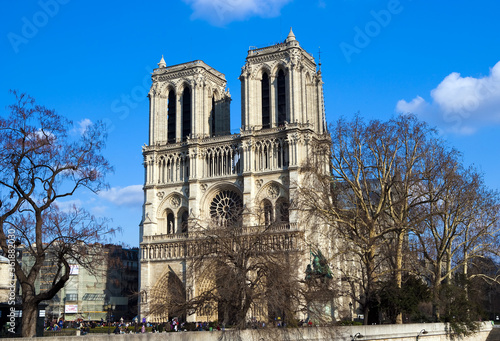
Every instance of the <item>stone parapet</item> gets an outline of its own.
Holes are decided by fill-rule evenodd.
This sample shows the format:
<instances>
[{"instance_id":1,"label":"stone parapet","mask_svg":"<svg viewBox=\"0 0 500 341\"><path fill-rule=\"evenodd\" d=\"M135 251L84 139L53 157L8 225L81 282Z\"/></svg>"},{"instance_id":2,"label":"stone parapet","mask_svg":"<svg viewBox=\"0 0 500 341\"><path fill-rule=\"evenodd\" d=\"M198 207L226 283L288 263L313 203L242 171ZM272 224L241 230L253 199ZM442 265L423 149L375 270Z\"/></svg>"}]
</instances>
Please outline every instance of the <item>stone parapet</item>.
<instances>
[{"instance_id":1,"label":"stone parapet","mask_svg":"<svg viewBox=\"0 0 500 341\"><path fill-rule=\"evenodd\" d=\"M359 326L328 328L324 327L284 328L278 328L252 329L240 331L184 332L132 334L109 335L105 334L91 334L84 336L70 336L44 337L45 341L74 341L84 339L88 341L103 341L111 339L118 341L162 341L166 339L170 341L207 341L230 340L252 341L269 340L287 340L291 341L300 340L308 341L337 340L353 340L355 335L357 341L387 340L400 341L435 341L452 340L449 325L441 323L426 323L424 324L382 325ZM492 329L492 324L488 322L482 322L480 331L467 337L461 337L460 341L485 341ZM19 338L16 340L33 340L30 338ZM422 333L423 329L428 333Z\"/></svg>"}]
</instances>

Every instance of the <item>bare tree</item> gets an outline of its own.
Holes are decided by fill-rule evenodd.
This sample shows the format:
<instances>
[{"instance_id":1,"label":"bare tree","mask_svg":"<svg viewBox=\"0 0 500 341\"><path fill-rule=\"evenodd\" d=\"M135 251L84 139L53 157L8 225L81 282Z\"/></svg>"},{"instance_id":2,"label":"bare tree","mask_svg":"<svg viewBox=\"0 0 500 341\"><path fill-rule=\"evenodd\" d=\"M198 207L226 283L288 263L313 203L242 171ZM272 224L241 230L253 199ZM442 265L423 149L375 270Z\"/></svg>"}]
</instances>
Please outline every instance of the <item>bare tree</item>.
<instances>
[{"instance_id":1,"label":"bare tree","mask_svg":"<svg viewBox=\"0 0 500 341\"><path fill-rule=\"evenodd\" d=\"M397 288L401 290L403 274L407 269L404 262L408 234L424 217L411 214L432 200L422 189L422 181L434 183L437 171L449 163L457 152L449 148L438 138L435 130L411 115L401 115L386 122L374 120L367 123L357 115L352 121L341 119L331 127L331 173L324 173L315 161L305 167L305 180L299 190L299 207L319 218L326 227L328 238L339 239L342 246L336 255L343 258L344 280L350 283L353 296L363 307L366 324L370 318L370 307L376 300L375 293L378 282L392 278ZM361 294L355 294L358 281L363 289ZM399 312L396 316L395 323L402 323L402 316ZM362 267L351 266L357 263Z\"/></svg>"},{"instance_id":2,"label":"bare tree","mask_svg":"<svg viewBox=\"0 0 500 341\"><path fill-rule=\"evenodd\" d=\"M280 223L250 227L242 226L241 214L237 214L238 219L227 222L213 220L209 222L194 222L185 245L188 278L184 281L174 275L170 276L168 285L169 297L162 297L161 293L154 292L150 295L159 299L151 303L150 314L159 315L167 311L169 316L181 316L196 312L198 316L240 329L248 328L248 323L278 321L293 325L298 312L305 308L304 300L300 296L304 279L302 270L297 267L299 258L303 251L303 232L291 229L289 225ZM189 293L191 284L196 282L196 292ZM157 290L165 291L164 287Z\"/></svg>"},{"instance_id":3,"label":"bare tree","mask_svg":"<svg viewBox=\"0 0 500 341\"><path fill-rule=\"evenodd\" d=\"M74 194L78 189L85 188L95 192L105 187L104 175L112 169L101 153L104 147L105 127L101 124L90 124L80 136L71 135L72 122L44 107L36 104L32 97L13 91L15 103L9 106L10 114L0 119L0 245L5 255L11 255L15 240L22 244L33 260L29 267L23 266L18 259L9 258L22 291L23 314L22 318L23 324L22 335L29 338L35 334L37 306L42 301L51 299L68 281L70 273L70 261L88 267L86 254L90 252L87 246L97 243L108 233L113 231L102 221L97 220L82 209L74 208L67 212L63 212L57 208L56 201ZM54 262L57 269L50 286L43 290L36 291L35 283L45 262L50 256L50 262Z\"/></svg>"},{"instance_id":4,"label":"bare tree","mask_svg":"<svg viewBox=\"0 0 500 341\"><path fill-rule=\"evenodd\" d=\"M424 182L426 195L430 197L429 204L413 213L424 217L419 228L413 230L420 244L420 251L425 261L425 265L421 270L432 283L433 295L433 314L436 319L440 319L441 313L450 311L450 305L448 301L442 302L441 295L443 284L452 285L456 275L460 274L466 282L473 278L481 278L491 282L498 282L498 276L485 273L469 273L468 268L484 259L498 254L498 239L499 235L498 216L500 205L498 193L487 189L480 174L472 168L465 168L457 161L439 170L439 176L431 182ZM467 301L467 283L464 288L465 297L463 304Z\"/></svg>"},{"instance_id":5,"label":"bare tree","mask_svg":"<svg viewBox=\"0 0 500 341\"><path fill-rule=\"evenodd\" d=\"M393 149L385 148L393 142L396 137L381 122L373 122L368 125L357 115L352 121L340 120L330 129L331 137L331 173L324 172L315 159L303 168L304 176L303 185L299 187L297 206L318 219L326 226L326 238L341 240L342 247L338 248L337 257L343 257L343 263L360 263L361 268L339 266L344 271L343 279L350 283L352 299L356 300L363 308L366 324L369 318L370 305L374 299L375 287L380 275L383 261L379 256L379 252L388 232L394 230L385 218L387 199L393 174L391 166L395 161L396 153ZM356 293L355 288L359 284L363 293Z\"/></svg>"}]
</instances>

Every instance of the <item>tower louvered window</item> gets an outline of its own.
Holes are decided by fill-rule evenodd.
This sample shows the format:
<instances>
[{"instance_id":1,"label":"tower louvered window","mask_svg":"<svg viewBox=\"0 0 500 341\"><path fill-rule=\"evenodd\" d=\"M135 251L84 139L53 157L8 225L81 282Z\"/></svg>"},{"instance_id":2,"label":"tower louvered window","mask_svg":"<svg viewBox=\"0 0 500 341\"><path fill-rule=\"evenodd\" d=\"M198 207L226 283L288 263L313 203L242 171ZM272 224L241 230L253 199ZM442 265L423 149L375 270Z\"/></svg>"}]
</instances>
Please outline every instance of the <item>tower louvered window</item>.
<instances>
[{"instance_id":1,"label":"tower louvered window","mask_svg":"<svg viewBox=\"0 0 500 341\"><path fill-rule=\"evenodd\" d=\"M186 86L184 89L183 93L182 108L182 140L184 141L191 133L191 93L190 88Z\"/></svg>"},{"instance_id":2,"label":"tower louvered window","mask_svg":"<svg viewBox=\"0 0 500 341\"><path fill-rule=\"evenodd\" d=\"M277 100L278 122L278 126L284 125L284 123L286 120L286 92L285 75L283 71L284 70L279 70L277 80Z\"/></svg>"},{"instance_id":3,"label":"tower louvered window","mask_svg":"<svg viewBox=\"0 0 500 341\"><path fill-rule=\"evenodd\" d=\"M269 78L267 74L268 73L263 73L261 82L262 96L262 128L270 128L270 109Z\"/></svg>"},{"instance_id":4,"label":"tower louvered window","mask_svg":"<svg viewBox=\"0 0 500 341\"><path fill-rule=\"evenodd\" d=\"M176 96L174 92L175 91L170 91L168 97L168 103L167 107L168 111L167 122L167 128L168 134L167 138L169 143L174 143L176 138Z\"/></svg>"},{"instance_id":5,"label":"tower louvered window","mask_svg":"<svg viewBox=\"0 0 500 341\"><path fill-rule=\"evenodd\" d=\"M216 126L215 109L215 96L212 96L212 109L210 114L211 120L211 136L215 136L216 134Z\"/></svg>"}]
</instances>

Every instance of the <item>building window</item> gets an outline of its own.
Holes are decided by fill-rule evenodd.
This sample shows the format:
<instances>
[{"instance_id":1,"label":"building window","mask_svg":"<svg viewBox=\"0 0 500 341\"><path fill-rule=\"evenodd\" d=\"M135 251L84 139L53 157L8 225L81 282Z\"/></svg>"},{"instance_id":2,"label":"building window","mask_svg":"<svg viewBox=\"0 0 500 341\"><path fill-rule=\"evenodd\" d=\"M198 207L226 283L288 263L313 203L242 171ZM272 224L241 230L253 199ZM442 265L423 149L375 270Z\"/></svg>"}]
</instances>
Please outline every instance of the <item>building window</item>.
<instances>
[{"instance_id":1,"label":"building window","mask_svg":"<svg viewBox=\"0 0 500 341\"><path fill-rule=\"evenodd\" d=\"M184 89L183 93L182 108L182 140L184 141L191 133L191 92L189 88L190 87L185 86Z\"/></svg>"},{"instance_id":2,"label":"building window","mask_svg":"<svg viewBox=\"0 0 500 341\"><path fill-rule=\"evenodd\" d=\"M262 100L262 128L270 128L270 101L269 82L269 78L267 74L268 73L263 73L261 83L262 94L261 92Z\"/></svg>"},{"instance_id":3,"label":"building window","mask_svg":"<svg viewBox=\"0 0 500 341\"><path fill-rule=\"evenodd\" d=\"M266 226L271 224L273 221L273 208L271 202L268 200L263 200L263 208L264 220L263 218L264 223Z\"/></svg>"},{"instance_id":4,"label":"building window","mask_svg":"<svg viewBox=\"0 0 500 341\"><path fill-rule=\"evenodd\" d=\"M242 206L242 200L239 194L231 190L223 190L216 194L212 201L210 205L210 215L213 220L219 225L223 226L227 226L228 224L237 222L241 216Z\"/></svg>"},{"instance_id":5,"label":"building window","mask_svg":"<svg viewBox=\"0 0 500 341\"><path fill-rule=\"evenodd\" d=\"M171 234L175 233L175 221L174 214L172 213L168 213L167 218L167 234Z\"/></svg>"},{"instance_id":6,"label":"building window","mask_svg":"<svg viewBox=\"0 0 500 341\"><path fill-rule=\"evenodd\" d=\"M278 126L284 125L284 123L286 120L286 87L285 76L284 71L280 69L278 73L277 82L277 100L278 122Z\"/></svg>"},{"instance_id":7,"label":"building window","mask_svg":"<svg viewBox=\"0 0 500 341\"><path fill-rule=\"evenodd\" d=\"M215 108L215 96L212 96L212 107L210 115L211 121L210 119L211 134L209 135L214 136L216 135L216 127Z\"/></svg>"},{"instance_id":8,"label":"building window","mask_svg":"<svg viewBox=\"0 0 500 341\"><path fill-rule=\"evenodd\" d=\"M167 109L168 110L167 123L167 128L168 134L167 139L169 143L175 143L176 135L176 96L173 90L169 90Z\"/></svg>"},{"instance_id":9,"label":"building window","mask_svg":"<svg viewBox=\"0 0 500 341\"><path fill-rule=\"evenodd\" d=\"M66 294L66 301L78 301L78 294L74 293L70 293L72 294Z\"/></svg>"},{"instance_id":10,"label":"building window","mask_svg":"<svg viewBox=\"0 0 500 341\"><path fill-rule=\"evenodd\" d=\"M285 222L285 223L289 222L289 203L286 201L282 200L277 203L277 217L279 222Z\"/></svg>"},{"instance_id":11,"label":"building window","mask_svg":"<svg viewBox=\"0 0 500 341\"><path fill-rule=\"evenodd\" d=\"M181 229L182 233L187 233L188 231L188 212L186 211L184 211L181 216Z\"/></svg>"}]
</instances>

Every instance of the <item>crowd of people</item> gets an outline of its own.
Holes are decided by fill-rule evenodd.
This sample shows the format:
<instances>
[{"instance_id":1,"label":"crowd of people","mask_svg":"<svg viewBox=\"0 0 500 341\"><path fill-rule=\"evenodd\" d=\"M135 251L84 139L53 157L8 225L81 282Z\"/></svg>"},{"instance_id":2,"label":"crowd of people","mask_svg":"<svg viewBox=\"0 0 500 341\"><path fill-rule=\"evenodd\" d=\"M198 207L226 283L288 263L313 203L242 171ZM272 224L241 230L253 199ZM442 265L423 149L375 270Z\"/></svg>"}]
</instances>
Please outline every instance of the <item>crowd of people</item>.
<instances>
[{"instance_id":1,"label":"crowd of people","mask_svg":"<svg viewBox=\"0 0 500 341\"><path fill-rule=\"evenodd\" d=\"M103 320L99 321L85 321L81 320L75 321L64 321L63 319L48 321L45 322L45 330L50 331L58 331L67 328L73 328L79 330L81 335L87 334L91 329L100 328L108 328L108 331L117 334L140 333L152 332L153 333L189 331L218 331L226 329L217 323L201 322L189 323L181 322L176 318L174 318L168 322L156 323L145 322L141 323L136 321L128 322L124 322L123 319L118 322L107 323ZM249 322L249 327L256 329L269 327L263 322L254 320ZM278 319L269 324L270 327L286 327L285 324ZM298 324L299 327L313 327L312 321L308 320L304 321L301 320Z\"/></svg>"}]
</instances>

